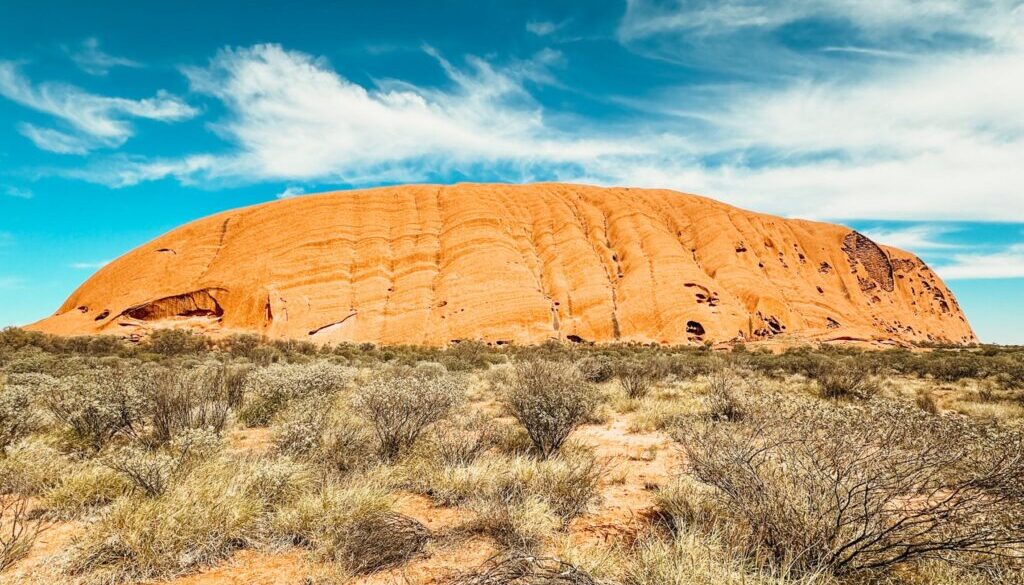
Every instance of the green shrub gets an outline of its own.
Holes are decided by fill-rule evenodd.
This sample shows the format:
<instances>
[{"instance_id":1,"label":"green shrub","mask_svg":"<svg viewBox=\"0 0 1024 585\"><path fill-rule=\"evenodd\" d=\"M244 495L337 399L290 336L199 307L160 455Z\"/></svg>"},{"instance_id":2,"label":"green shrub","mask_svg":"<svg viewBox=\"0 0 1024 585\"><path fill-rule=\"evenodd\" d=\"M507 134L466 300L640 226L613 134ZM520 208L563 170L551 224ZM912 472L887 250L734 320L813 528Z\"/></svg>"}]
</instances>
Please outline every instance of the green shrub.
<instances>
[{"instance_id":1,"label":"green shrub","mask_svg":"<svg viewBox=\"0 0 1024 585\"><path fill-rule=\"evenodd\" d=\"M577 362L576 365L584 379L592 383L602 383L611 380L615 375L615 363L611 358L601 355L593 355L585 357Z\"/></svg>"},{"instance_id":2,"label":"green shrub","mask_svg":"<svg viewBox=\"0 0 1024 585\"><path fill-rule=\"evenodd\" d=\"M139 429L149 406L140 388L146 383L146 374L137 368L102 368L63 378L42 397L44 406L74 442L97 452L119 433L131 433Z\"/></svg>"},{"instance_id":3,"label":"green shrub","mask_svg":"<svg viewBox=\"0 0 1024 585\"><path fill-rule=\"evenodd\" d=\"M428 371L416 369L399 369L378 374L356 389L352 403L354 411L368 421L373 428L378 440L378 453L382 461L392 462L401 454L411 448L424 430L444 417L464 399L464 389L461 381L449 375L437 375Z\"/></svg>"},{"instance_id":4,"label":"green shrub","mask_svg":"<svg viewBox=\"0 0 1024 585\"><path fill-rule=\"evenodd\" d=\"M822 397L833 399L851 399L864 400L872 398L880 390L878 385L868 370L854 360L848 358L840 360L828 360L820 362L814 376L819 386Z\"/></svg>"},{"instance_id":5,"label":"green shrub","mask_svg":"<svg viewBox=\"0 0 1024 585\"><path fill-rule=\"evenodd\" d=\"M645 397L652 387L667 376L667 368L659 359L634 359L626 361L620 361L616 366L616 377L620 386L628 397L633 399Z\"/></svg>"},{"instance_id":6,"label":"green shrub","mask_svg":"<svg viewBox=\"0 0 1024 585\"><path fill-rule=\"evenodd\" d=\"M556 453L571 433L590 418L599 401L599 396L593 385L586 381L574 365L547 361L516 363L514 377L505 389L502 399L505 409L523 426L541 457L547 458Z\"/></svg>"},{"instance_id":7,"label":"green shrub","mask_svg":"<svg viewBox=\"0 0 1024 585\"><path fill-rule=\"evenodd\" d=\"M441 363L450 371L467 371L479 369L486 369L490 364L498 361L490 348L478 341L465 340L452 345L442 354Z\"/></svg>"},{"instance_id":8,"label":"green shrub","mask_svg":"<svg viewBox=\"0 0 1024 585\"><path fill-rule=\"evenodd\" d=\"M188 369L166 369L154 375L145 393L149 403L149 435L155 445L164 444L189 431L200 429L219 434L226 425L230 402L227 370L220 364L209 364Z\"/></svg>"},{"instance_id":9,"label":"green shrub","mask_svg":"<svg viewBox=\"0 0 1024 585\"><path fill-rule=\"evenodd\" d=\"M986 372L986 360L980 356L972 353L956 351L958 352L931 352L925 360L925 366L923 373L930 374L937 380L949 382L954 382L962 379L983 377Z\"/></svg>"},{"instance_id":10,"label":"green shrub","mask_svg":"<svg viewBox=\"0 0 1024 585\"><path fill-rule=\"evenodd\" d=\"M294 401L276 417L272 430L272 441L278 451L314 463L326 465L330 468L343 473L366 466L376 457L375 438L369 425L354 413L335 404L324 404L322 399L316 397Z\"/></svg>"},{"instance_id":11,"label":"green shrub","mask_svg":"<svg viewBox=\"0 0 1024 585\"><path fill-rule=\"evenodd\" d=\"M7 383L0 379L0 457L2 457L7 446L24 437L35 428L37 423L35 411L32 407L32 392L29 387Z\"/></svg>"},{"instance_id":12,"label":"green shrub","mask_svg":"<svg viewBox=\"0 0 1024 585\"><path fill-rule=\"evenodd\" d=\"M480 415L468 417L461 417L453 421L443 422L437 426L431 436L430 446L431 456L437 459L440 464L448 466L464 466L472 463L496 443L497 437L494 427L494 421L489 417Z\"/></svg>"},{"instance_id":13,"label":"green shrub","mask_svg":"<svg viewBox=\"0 0 1024 585\"><path fill-rule=\"evenodd\" d=\"M196 354L209 349L211 345L208 339L201 334L197 334L189 330L179 329L159 329L152 332L146 340L144 346L148 350L163 356L178 356L188 354Z\"/></svg>"},{"instance_id":14,"label":"green shrub","mask_svg":"<svg viewBox=\"0 0 1024 585\"><path fill-rule=\"evenodd\" d=\"M186 472L197 463L211 457L220 450L222 446L219 436L209 430L191 429L180 434L172 441L161 447L145 447L137 445L124 446L103 458L102 464L119 474L145 495L156 496L165 492L172 481Z\"/></svg>"},{"instance_id":15,"label":"green shrub","mask_svg":"<svg viewBox=\"0 0 1024 585\"><path fill-rule=\"evenodd\" d=\"M312 364L276 365L254 370L245 378L242 404L237 413L238 419L248 427L266 426L275 414L283 409L291 400L308 397L320 397L325 398L342 389L354 378L352 369L323 362L315 362Z\"/></svg>"}]
</instances>

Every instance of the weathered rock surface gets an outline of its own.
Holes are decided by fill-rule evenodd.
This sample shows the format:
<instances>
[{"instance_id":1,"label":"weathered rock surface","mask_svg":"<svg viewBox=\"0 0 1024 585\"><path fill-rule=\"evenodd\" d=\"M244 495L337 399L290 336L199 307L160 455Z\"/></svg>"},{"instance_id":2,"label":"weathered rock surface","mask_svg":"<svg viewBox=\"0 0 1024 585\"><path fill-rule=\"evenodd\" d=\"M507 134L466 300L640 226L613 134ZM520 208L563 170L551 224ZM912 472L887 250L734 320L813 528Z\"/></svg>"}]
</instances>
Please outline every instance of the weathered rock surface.
<instances>
[{"instance_id":1,"label":"weathered rock surface","mask_svg":"<svg viewBox=\"0 0 1024 585\"><path fill-rule=\"evenodd\" d=\"M756 214L705 198L671 191L550 184L523 185L462 184L453 186L405 186L307 196L225 212L190 223L132 251L101 269L75 292L54 315L29 328L59 334L142 334L157 327L188 327L211 333L254 332L273 338L438 345L468 338L497 343L538 343L550 339L679 343L740 340L866 340L969 342L977 340L951 292L923 262L907 252L877 244L843 226Z\"/></svg>"}]
</instances>

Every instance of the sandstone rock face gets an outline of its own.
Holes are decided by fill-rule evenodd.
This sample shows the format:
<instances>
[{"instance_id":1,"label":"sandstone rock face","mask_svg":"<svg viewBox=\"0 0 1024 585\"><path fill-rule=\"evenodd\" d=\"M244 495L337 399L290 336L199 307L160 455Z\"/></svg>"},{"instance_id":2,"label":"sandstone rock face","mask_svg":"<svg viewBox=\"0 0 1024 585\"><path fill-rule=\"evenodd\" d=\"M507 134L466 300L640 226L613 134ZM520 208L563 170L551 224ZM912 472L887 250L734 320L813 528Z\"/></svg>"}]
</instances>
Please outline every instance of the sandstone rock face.
<instances>
[{"instance_id":1,"label":"sandstone rock face","mask_svg":"<svg viewBox=\"0 0 1024 585\"><path fill-rule=\"evenodd\" d=\"M463 184L452 186L405 186L307 196L225 212L190 223L132 251L100 270L77 290L55 314L30 328L60 334L143 334L157 327L187 327L215 334L242 332L323 342L442 345L458 340L527 344L553 339L602 342L631 341L677 344L745 340L856 340L974 342L975 336L950 291L922 261L905 251L877 245L863 235L841 226L752 213L701 197L670 191L552 184L514 185Z\"/></svg>"}]
</instances>

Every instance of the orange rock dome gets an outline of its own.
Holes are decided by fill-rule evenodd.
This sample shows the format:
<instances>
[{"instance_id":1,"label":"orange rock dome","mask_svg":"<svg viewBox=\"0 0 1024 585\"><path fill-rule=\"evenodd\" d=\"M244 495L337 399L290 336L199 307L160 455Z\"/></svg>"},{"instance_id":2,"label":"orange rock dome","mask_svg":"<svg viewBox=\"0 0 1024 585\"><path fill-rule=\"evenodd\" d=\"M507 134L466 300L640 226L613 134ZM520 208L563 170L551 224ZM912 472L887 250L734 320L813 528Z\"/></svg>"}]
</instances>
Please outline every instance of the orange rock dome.
<instances>
[{"instance_id":1,"label":"orange rock dome","mask_svg":"<svg viewBox=\"0 0 1024 585\"><path fill-rule=\"evenodd\" d=\"M130 252L100 270L71 295L56 314L29 327L56 334L143 334L158 327L186 327L214 334L242 332L315 341L442 345L457 340L526 344L556 339L609 342L620 340L677 344L743 340L862 340L972 342L977 340L952 294L930 268L910 253L884 246L842 226L752 213L707 198L670 191L554 184L513 185L463 184L451 186L416 185L328 193L283 200L220 213L185 225Z\"/></svg>"}]
</instances>

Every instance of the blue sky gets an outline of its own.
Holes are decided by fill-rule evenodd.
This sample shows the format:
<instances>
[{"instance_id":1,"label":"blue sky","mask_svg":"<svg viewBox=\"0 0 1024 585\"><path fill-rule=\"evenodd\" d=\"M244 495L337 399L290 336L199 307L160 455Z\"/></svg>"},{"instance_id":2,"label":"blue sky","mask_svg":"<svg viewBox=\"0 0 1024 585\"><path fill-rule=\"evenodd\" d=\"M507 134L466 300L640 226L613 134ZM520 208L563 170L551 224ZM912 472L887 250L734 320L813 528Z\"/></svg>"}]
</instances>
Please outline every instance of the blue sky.
<instances>
[{"instance_id":1,"label":"blue sky","mask_svg":"<svg viewBox=\"0 0 1024 585\"><path fill-rule=\"evenodd\" d=\"M39 2L5 5L0 23L0 325L27 323L49 314L101 264L186 221L229 208L322 190L411 182L563 180L598 184L663 187L705 194L752 210L840 222L923 256L948 281L983 341L1024 344L1024 9L1020 0L891 0L868 3L851 0L554 2L306 2L175 2L157 7L142 2Z\"/></svg>"}]
</instances>

